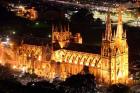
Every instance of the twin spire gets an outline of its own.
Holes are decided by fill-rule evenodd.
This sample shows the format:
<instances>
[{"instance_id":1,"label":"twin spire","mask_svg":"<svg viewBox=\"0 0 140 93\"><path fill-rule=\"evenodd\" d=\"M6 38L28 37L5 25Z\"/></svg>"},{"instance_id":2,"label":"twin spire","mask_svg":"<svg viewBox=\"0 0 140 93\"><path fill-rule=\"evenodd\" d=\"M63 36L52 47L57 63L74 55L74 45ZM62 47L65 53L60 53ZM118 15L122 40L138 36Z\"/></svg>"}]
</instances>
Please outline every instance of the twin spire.
<instances>
[{"instance_id":1,"label":"twin spire","mask_svg":"<svg viewBox=\"0 0 140 93\"><path fill-rule=\"evenodd\" d=\"M122 39L123 35L122 37L123 33L123 29L122 20L122 15L121 10L119 10L118 17L118 21L116 33L115 34L115 30L113 36L112 34L112 30L110 17L110 13L108 10L106 21L106 27L104 40L109 41L111 41L113 39Z\"/></svg>"}]
</instances>

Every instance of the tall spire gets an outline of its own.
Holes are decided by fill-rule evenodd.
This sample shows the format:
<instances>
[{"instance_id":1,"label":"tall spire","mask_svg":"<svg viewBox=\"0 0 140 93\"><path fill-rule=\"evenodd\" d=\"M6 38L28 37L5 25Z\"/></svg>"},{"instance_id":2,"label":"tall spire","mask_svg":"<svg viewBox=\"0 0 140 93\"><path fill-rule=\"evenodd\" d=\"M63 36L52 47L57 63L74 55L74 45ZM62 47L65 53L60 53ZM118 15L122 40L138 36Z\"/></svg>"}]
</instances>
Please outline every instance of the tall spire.
<instances>
[{"instance_id":1,"label":"tall spire","mask_svg":"<svg viewBox=\"0 0 140 93\"><path fill-rule=\"evenodd\" d=\"M52 25L52 33L55 29L55 28L53 24Z\"/></svg>"},{"instance_id":2,"label":"tall spire","mask_svg":"<svg viewBox=\"0 0 140 93\"><path fill-rule=\"evenodd\" d=\"M112 40L115 40L116 36L116 32L114 30L113 33Z\"/></svg>"},{"instance_id":3,"label":"tall spire","mask_svg":"<svg viewBox=\"0 0 140 93\"><path fill-rule=\"evenodd\" d=\"M119 8L118 17L118 21L116 34L116 38L121 39L122 39L123 30L122 17L122 12L121 8Z\"/></svg>"},{"instance_id":4,"label":"tall spire","mask_svg":"<svg viewBox=\"0 0 140 93\"><path fill-rule=\"evenodd\" d=\"M109 10L107 16L106 21L106 25L105 36L105 40L111 41L112 37L112 33L111 22L110 18L110 14Z\"/></svg>"}]
</instances>

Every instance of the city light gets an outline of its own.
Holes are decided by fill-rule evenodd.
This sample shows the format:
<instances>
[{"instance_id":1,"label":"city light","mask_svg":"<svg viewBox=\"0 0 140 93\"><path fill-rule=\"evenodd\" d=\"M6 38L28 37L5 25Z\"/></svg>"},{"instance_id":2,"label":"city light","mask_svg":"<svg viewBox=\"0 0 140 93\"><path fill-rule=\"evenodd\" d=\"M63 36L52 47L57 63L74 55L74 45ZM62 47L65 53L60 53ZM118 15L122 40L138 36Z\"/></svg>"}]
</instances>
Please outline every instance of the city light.
<instances>
[{"instance_id":1,"label":"city light","mask_svg":"<svg viewBox=\"0 0 140 93\"><path fill-rule=\"evenodd\" d=\"M140 18L138 17L136 21L136 14L131 11L124 12L128 8L123 8L123 10L119 11L115 8L120 4L113 4L110 8L110 12L105 1L102 5L82 4L80 1L72 2L55 0L56 5L58 3L63 5L68 5L66 11L63 12L63 9L61 9L63 14L59 13L57 15L57 11L50 12L48 6L46 8L45 14L43 14L44 11L40 8L44 5L35 6L31 5L30 6L26 5L10 5L16 16L13 22L8 22L12 24L5 29L15 28L17 30L5 30L10 32L4 32L5 28L1 27L2 33L1 37L0 54L0 64L4 65L9 64L12 69L21 71L20 74L24 74L25 72L36 75L44 79L49 79L53 80L57 75L63 80L72 75L79 73L83 73L84 67L88 67L89 73L94 74L96 79L100 83L104 83L108 85L116 83L121 83L126 84L129 79L132 80L135 78L131 77L129 78L129 62L128 40L132 38L128 37L130 35L125 36L124 33L126 33L123 28L129 29L128 25L134 26L138 27L140 22L139 23ZM87 30L103 30L97 33L99 33L100 43L101 44L94 44L99 46L92 45L96 40L99 43L98 39L96 39L96 34L94 34ZM78 16L83 8L87 8L87 14L81 13L81 20L79 16ZM64 17L64 22L57 24L56 20L59 21L62 19L58 16ZM22 20L21 24L17 24L16 19ZM90 38L92 38L91 34L95 38L94 40ZM46 24L46 26L42 26L42 23ZM85 40L93 41L92 43ZM80 28L80 30L77 34L77 32ZM50 60L48 57L51 56ZM14 25L11 23L16 23ZM122 25L125 24L125 27ZM33 26L38 27L34 28ZM100 34L103 33L103 36ZM88 40L86 37L87 34ZM118 8L122 8L121 6ZM134 40L130 40L131 42ZM48 47L45 46L48 45Z\"/></svg>"},{"instance_id":2,"label":"city light","mask_svg":"<svg viewBox=\"0 0 140 93\"><path fill-rule=\"evenodd\" d=\"M21 9L25 10L25 7L22 5L18 6L19 9Z\"/></svg>"},{"instance_id":3,"label":"city light","mask_svg":"<svg viewBox=\"0 0 140 93\"><path fill-rule=\"evenodd\" d=\"M39 56L38 59L38 61L41 61L41 56Z\"/></svg>"},{"instance_id":4,"label":"city light","mask_svg":"<svg viewBox=\"0 0 140 93\"><path fill-rule=\"evenodd\" d=\"M133 80L133 77L128 78L131 80Z\"/></svg>"},{"instance_id":5,"label":"city light","mask_svg":"<svg viewBox=\"0 0 140 93\"><path fill-rule=\"evenodd\" d=\"M80 62L80 65L83 65L83 62Z\"/></svg>"},{"instance_id":6,"label":"city light","mask_svg":"<svg viewBox=\"0 0 140 93\"><path fill-rule=\"evenodd\" d=\"M14 36L16 33L15 31L12 32Z\"/></svg>"},{"instance_id":7,"label":"city light","mask_svg":"<svg viewBox=\"0 0 140 93\"><path fill-rule=\"evenodd\" d=\"M93 62L91 65L93 68L95 66Z\"/></svg>"},{"instance_id":8,"label":"city light","mask_svg":"<svg viewBox=\"0 0 140 93\"><path fill-rule=\"evenodd\" d=\"M15 43L11 42L9 44L12 48L14 44Z\"/></svg>"},{"instance_id":9,"label":"city light","mask_svg":"<svg viewBox=\"0 0 140 93\"><path fill-rule=\"evenodd\" d=\"M21 5L16 6L15 4L15 6L11 6L10 10L16 13L18 16L26 18L30 20L36 20L38 16L37 12L34 7L28 8L27 6Z\"/></svg>"},{"instance_id":10,"label":"city light","mask_svg":"<svg viewBox=\"0 0 140 93\"><path fill-rule=\"evenodd\" d=\"M49 33L48 37L51 38L51 35Z\"/></svg>"},{"instance_id":11,"label":"city light","mask_svg":"<svg viewBox=\"0 0 140 93\"><path fill-rule=\"evenodd\" d=\"M87 62L84 64L87 66L89 66L89 63Z\"/></svg>"},{"instance_id":12,"label":"city light","mask_svg":"<svg viewBox=\"0 0 140 93\"><path fill-rule=\"evenodd\" d=\"M13 65L12 68L15 69L18 67L15 65Z\"/></svg>"},{"instance_id":13,"label":"city light","mask_svg":"<svg viewBox=\"0 0 140 93\"><path fill-rule=\"evenodd\" d=\"M77 61L73 62L76 64L77 64Z\"/></svg>"},{"instance_id":14,"label":"city light","mask_svg":"<svg viewBox=\"0 0 140 93\"><path fill-rule=\"evenodd\" d=\"M24 65L21 69L23 74L24 73L25 73L27 69L26 65L25 67Z\"/></svg>"},{"instance_id":15,"label":"city light","mask_svg":"<svg viewBox=\"0 0 140 93\"><path fill-rule=\"evenodd\" d=\"M7 42L11 39L7 37L7 39L6 37Z\"/></svg>"},{"instance_id":16,"label":"city light","mask_svg":"<svg viewBox=\"0 0 140 93\"><path fill-rule=\"evenodd\" d=\"M39 22L36 22L35 25L38 26L39 24Z\"/></svg>"}]
</instances>

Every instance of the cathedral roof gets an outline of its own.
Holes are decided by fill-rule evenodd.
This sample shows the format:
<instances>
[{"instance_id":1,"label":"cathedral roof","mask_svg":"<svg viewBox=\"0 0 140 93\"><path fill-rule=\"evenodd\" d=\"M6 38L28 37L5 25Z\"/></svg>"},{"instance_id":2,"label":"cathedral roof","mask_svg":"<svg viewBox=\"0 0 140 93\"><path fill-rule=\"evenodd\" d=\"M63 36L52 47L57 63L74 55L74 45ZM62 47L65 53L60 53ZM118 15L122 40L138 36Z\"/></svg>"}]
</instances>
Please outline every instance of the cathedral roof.
<instances>
[{"instance_id":1,"label":"cathedral roof","mask_svg":"<svg viewBox=\"0 0 140 93\"><path fill-rule=\"evenodd\" d=\"M65 62L66 62L82 65L96 67L100 68L101 58L102 57L98 54L89 53L85 52L87 53L83 52L77 51L72 50L60 49L56 51L55 51L54 55L57 56L54 60L57 62L61 62L63 60ZM59 59L62 58L62 60Z\"/></svg>"},{"instance_id":2,"label":"cathedral roof","mask_svg":"<svg viewBox=\"0 0 140 93\"><path fill-rule=\"evenodd\" d=\"M99 46L94 46L96 45L92 46L94 45L89 45L74 43L69 43L66 48L65 46L64 49L69 50L76 51L89 53L100 54L101 47ZM54 50L56 50L60 49L60 48L59 44L55 43L57 44L54 44Z\"/></svg>"}]
</instances>

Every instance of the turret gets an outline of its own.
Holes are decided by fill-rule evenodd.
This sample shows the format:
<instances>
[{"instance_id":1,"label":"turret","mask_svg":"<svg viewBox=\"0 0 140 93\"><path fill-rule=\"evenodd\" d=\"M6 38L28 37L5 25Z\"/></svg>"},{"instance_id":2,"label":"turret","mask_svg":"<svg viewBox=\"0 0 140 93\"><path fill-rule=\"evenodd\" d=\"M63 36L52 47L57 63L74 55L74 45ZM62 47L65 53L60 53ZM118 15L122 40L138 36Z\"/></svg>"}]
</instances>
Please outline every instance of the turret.
<instances>
[{"instance_id":1,"label":"turret","mask_svg":"<svg viewBox=\"0 0 140 93\"><path fill-rule=\"evenodd\" d=\"M69 32L69 27L70 26L59 25L59 27L57 26L52 26L52 37L53 35L52 39L53 43L57 43L58 42L61 48L66 47L67 43L71 42L70 41L71 36L71 32ZM67 26L68 28L66 28Z\"/></svg>"}]
</instances>

